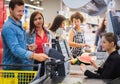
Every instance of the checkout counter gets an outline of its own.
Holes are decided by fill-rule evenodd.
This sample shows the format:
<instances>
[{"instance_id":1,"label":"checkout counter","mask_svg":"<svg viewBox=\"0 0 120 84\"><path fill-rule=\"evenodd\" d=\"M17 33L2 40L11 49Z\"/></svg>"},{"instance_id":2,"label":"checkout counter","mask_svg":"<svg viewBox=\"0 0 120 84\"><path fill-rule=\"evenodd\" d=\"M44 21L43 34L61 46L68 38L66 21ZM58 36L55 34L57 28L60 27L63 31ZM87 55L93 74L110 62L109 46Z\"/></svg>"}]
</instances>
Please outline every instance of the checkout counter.
<instances>
[{"instance_id":1,"label":"checkout counter","mask_svg":"<svg viewBox=\"0 0 120 84\"><path fill-rule=\"evenodd\" d=\"M72 65L69 63L70 53L69 49L67 45L66 41L62 41L56 40L58 41L54 41L56 42L55 45L53 45L55 49L52 49L50 50L48 55L53 59L47 62L46 63L46 75L41 78L39 78L31 83L29 84L107 84L108 80L92 79L87 79L86 76L85 77L80 69L79 65ZM87 68L88 69L92 71L96 70L92 67L88 65ZM97 62L102 63L100 62L104 60L101 57L100 56L98 60L102 60ZM98 54L100 55L101 53L96 53ZM61 53L56 52L58 51ZM93 53L93 54L97 54L95 53Z\"/></svg>"},{"instance_id":2,"label":"checkout counter","mask_svg":"<svg viewBox=\"0 0 120 84\"><path fill-rule=\"evenodd\" d=\"M79 65L71 65L70 68L70 74L64 78L59 78L55 80L53 80L49 78L45 81L44 82L43 84L105 84L109 81L107 80L93 79L88 79L81 73ZM90 69L90 66L87 67ZM93 69L92 67L91 69Z\"/></svg>"},{"instance_id":3,"label":"checkout counter","mask_svg":"<svg viewBox=\"0 0 120 84\"><path fill-rule=\"evenodd\" d=\"M106 84L110 81L108 80L94 79L88 79L84 76L80 70L79 66L77 65L71 65L70 68L70 72L67 76L63 77L59 77L54 79L52 79L49 77L42 82L41 83L41 79L39 79L33 82L32 84ZM93 68L89 66L87 67L92 70L93 70Z\"/></svg>"}]
</instances>

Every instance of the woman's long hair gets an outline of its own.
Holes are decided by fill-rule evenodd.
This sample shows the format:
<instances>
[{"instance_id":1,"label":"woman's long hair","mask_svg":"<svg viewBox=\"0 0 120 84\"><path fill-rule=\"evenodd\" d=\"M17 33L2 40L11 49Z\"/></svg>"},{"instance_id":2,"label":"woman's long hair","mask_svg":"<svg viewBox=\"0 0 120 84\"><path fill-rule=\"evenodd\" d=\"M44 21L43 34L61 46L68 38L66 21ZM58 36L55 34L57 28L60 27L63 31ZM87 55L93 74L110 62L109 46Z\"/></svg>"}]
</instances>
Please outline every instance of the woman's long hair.
<instances>
[{"instance_id":1,"label":"woman's long hair","mask_svg":"<svg viewBox=\"0 0 120 84\"><path fill-rule=\"evenodd\" d=\"M66 18L62 15L57 15L54 20L50 28L51 31L54 32L58 29L64 20L66 20Z\"/></svg>"},{"instance_id":2,"label":"woman's long hair","mask_svg":"<svg viewBox=\"0 0 120 84\"><path fill-rule=\"evenodd\" d=\"M29 34L32 35L32 34L35 30L36 27L34 23L34 19L36 15L40 14L42 16L43 20L42 28L44 28L44 18L42 13L38 11L36 11L32 13L30 17L30 22L29 27L30 27L29 31L30 29Z\"/></svg>"},{"instance_id":3,"label":"woman's long hair","mask_svg":"<svg viewBox=\"0 0 120 84\"><path fill-rule=\"evenodd\" d=\"M106 31L106 25L103 23L106 21L106 17L105 16L100 27L97 34L98 37L101 33Z\"/></svg>"}]
</instances>

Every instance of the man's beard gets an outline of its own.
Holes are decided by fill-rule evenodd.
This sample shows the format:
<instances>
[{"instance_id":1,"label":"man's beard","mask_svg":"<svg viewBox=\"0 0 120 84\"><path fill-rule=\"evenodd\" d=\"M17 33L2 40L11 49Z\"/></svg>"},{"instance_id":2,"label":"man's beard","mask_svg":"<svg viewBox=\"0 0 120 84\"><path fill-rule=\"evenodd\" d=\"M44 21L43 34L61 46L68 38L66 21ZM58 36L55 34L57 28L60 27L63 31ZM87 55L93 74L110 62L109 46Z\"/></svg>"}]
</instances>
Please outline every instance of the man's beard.
<instances>
[{"instance_id":1,"label":"man's beard","mask_svg":"<svg viewBox=\"0 0 120 84\"><path fill-rule=\"evenodd\" d=\"M14 16L13 17L15 21L19 21L19 19Z\"/></svg>"}]
</instances>

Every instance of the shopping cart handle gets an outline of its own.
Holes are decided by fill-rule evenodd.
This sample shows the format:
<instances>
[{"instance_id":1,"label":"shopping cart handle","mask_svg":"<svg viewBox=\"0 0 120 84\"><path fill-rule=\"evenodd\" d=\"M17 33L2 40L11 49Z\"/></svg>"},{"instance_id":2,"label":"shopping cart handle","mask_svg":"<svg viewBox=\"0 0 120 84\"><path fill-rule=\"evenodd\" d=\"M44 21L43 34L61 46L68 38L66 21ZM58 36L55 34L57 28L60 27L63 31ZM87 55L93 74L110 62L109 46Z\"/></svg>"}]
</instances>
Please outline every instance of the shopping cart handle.
<instances>
[{"instance_id":1,"label":"shopping cart handle","mask_svg":"<svg viewBox=\"0 0 120 84\"><path fill-rule=\"evenodd\" d=\"M26 66L29 67L27 66L38 67L38 64L0 64L0 66L18 66L16 67Z\"/></svg>"}]
</instances>

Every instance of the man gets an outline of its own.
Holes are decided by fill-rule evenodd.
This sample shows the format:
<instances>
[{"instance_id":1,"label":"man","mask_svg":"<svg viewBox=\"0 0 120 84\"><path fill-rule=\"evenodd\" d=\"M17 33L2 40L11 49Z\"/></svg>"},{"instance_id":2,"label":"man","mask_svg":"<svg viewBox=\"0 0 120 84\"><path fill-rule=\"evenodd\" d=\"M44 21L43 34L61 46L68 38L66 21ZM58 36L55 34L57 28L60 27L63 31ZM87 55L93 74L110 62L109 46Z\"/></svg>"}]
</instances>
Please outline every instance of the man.
<instances>
[{"instance_id":1,"label":"man","mask_svg":"<svg viewBox=\"0 0 120 84\"><path fill-rule=\"evenodd\" d=\"M24 13L24 1L22 0L11 0L9 4L10 16L9 15L8 19L3 26L2 31L2 38L4 51L3 52L3 64L31 64L33 63L33 59L39 61L44 61L50 58L47 55L42 53L38 54L32 52L28 50L27 51L26 38L26 33L22 26L22 24L20 20L22 17ZM16 70L16 69L19 70L32 70L32 67L12 67L4 66L3 69Z\"/></svg>"}]
</instances>

